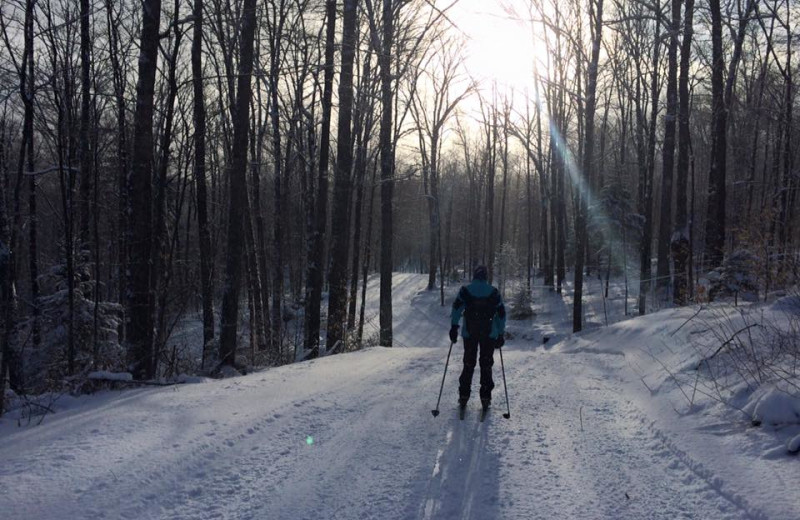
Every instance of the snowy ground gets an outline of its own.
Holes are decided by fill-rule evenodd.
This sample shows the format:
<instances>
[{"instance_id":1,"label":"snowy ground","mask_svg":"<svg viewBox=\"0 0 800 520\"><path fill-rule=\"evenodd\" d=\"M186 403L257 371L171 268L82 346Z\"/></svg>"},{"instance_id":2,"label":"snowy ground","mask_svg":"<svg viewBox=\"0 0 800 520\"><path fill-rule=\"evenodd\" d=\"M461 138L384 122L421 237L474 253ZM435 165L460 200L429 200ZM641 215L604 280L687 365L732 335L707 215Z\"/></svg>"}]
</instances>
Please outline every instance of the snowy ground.
<instances>
[{"instance_id":1,"label":"snowy ground","mask_svg":"<svg viewBox=\"0 0 800 520\"><path fill-rule=\"evenodd\" d=\"M477 403L471 403L465 422L457 419L455 405L462 344L454 347L439 418L432 417L447 352L448 309L439 307L436 294L422 293L427 276L398 273L394 279L395 349L378 348L292 365L236 378L174 387L106 392L77 399L63 399L41 425L19 427L10 417L0 420L0 506L3 518L93 518L414 519L659 518L736 519L743 518L800 519L799 460L785 454L784 441L800 432L797 426L780 429L756 428L706 399L689 405L661 363L679 365L687 353L689 326L675 332L695 311L691 309L670 310L622 322L619 300L611 306L610 325L570 337L570 300L536 291L534 321L511 323L512 338L503 350L511 403L511 420L501 418L506 404L496 355L494 409L484 424L477 421ZM587 311L587 321L598 326L606 321L601 300L595 298ZM371 286L372 304L376 304L377 286Z\"/></svg>"}]
</instances>

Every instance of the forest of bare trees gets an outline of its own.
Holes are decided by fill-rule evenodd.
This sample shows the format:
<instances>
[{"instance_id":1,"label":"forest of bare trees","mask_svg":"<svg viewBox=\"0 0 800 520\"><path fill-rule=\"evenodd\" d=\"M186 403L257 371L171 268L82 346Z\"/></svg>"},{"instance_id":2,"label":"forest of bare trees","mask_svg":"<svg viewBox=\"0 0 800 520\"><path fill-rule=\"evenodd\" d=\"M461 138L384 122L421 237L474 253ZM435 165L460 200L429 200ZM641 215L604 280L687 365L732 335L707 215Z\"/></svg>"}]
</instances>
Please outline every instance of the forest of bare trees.
<instances>
[{"instance_id":1,"label":"forest of bare trees","mask_svg":"<svg viewBox=\"0 0 800 520\"><path fill-rule=\"evenodd\" d=\"M792 0L488 0L527 34L534 53L511 48L499 60L514 61L530 73L522 87L479 75L470 65L467 28L459 23L457 0L7 0L0 9L0 267L3 387L24 394L56 389L77 390L92 370L129 371L136 380L164 380L185 372L215 375L293 362L370 345L392 346L392 272L412 270L428 274L428 286L446 306L445 287L485 263L493 280L516 280L515 291L543 285L569 299L574 331L585 328L582 292L589 276L625 285L626 315L731 297L760 300L797 282L797 133L793 129L796 5ZM183 349L171 337L196 321L203 344ZM369 279L379 285L380 309L374 316L364 304Z\"/></svg>"}]
</instances>

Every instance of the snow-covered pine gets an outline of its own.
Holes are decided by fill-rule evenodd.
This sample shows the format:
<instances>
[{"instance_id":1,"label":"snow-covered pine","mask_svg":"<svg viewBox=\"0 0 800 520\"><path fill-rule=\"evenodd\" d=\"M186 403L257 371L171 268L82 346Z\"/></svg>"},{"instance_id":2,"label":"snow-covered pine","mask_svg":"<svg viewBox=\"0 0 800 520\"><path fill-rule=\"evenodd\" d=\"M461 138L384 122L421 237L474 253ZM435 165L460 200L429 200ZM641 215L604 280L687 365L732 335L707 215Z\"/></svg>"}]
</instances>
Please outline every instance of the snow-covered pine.
<instances>
[{"instance_id":1,"label":"snow-covered pine","mask_svg":"<svg viewBox=\"0 0 800 520\"><path fill-rule=\"evenodd\" d=\"M711 301L721 297L733 297L747 301L754 301L758 299L758 283L756 275L759 259L750 251L746 249L739 249L725 256L722 265L718 268L709 272L705 278L706 282L700 281L706 284L709 297Z\"/></svg>"},{"instance_id":2,"label":"snow-covered pine","mask_svg":"<svg viewBox=\"0 0 800 520\"><path fill-rule=\"evenodd\" d=\"M530 292L524 284L520 284L514 289L511 298L509 314L509 318L513 320L522 320L531 318L535 316L532 307L532 297Z\"/></svg>"},{"instance_id":3,"label":"snow-covered pine","mask_svg":"<svg viewBox=\"0 0 800 520\"><path fill-rule=\"evenodd\" d=\"M38 302L41 312L42 343L39 349L23 349L23 368L26 384L26 392L33 394L56 389L63 390L63 383L68 376L66 344L70 326L73 330L75 349L75 375L85 374L92 370L125 371L125 352L119 341L118 333L122 322L122 307L117 303L101 301L97 305L97 335L95 339L95 309L94 292L103 288L91 276L91 265L76 257L75 280L74 317L70 320L67 273L66 264L57 264L41 277L43 293ZM21 323L20 337L24 337L30 321Z\"/></svg>"}]
</instances>

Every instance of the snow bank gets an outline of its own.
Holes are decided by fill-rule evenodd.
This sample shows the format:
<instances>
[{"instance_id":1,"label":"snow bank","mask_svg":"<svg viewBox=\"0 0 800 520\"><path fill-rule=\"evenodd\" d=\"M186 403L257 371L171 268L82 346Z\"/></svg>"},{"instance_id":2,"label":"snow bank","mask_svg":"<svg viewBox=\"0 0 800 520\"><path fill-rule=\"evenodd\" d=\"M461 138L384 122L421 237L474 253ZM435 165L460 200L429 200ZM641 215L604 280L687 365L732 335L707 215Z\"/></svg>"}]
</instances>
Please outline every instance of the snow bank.
<instances>
[{"instance_id":1,"label":"snow bank","mask_svg":"<svg viewBox=\"0 0 800 520\"><path fill-rule=\"evenodd\" d=\"M791 453L796 453L800 452L800 435L798 435L793 438L787 443L787 450Z\"/></svg>"},{"instance_id":2,"label":"snow bank","mask_svg":"<svg viewBox=\"0 0 800 520\"><path fill-rule=\"evenodd\" d=\"M772 304L771 308L775 310L780 311L796 313L800 312L800 294L791 294L793 295L784 296L779 298Z\"/></svg>"},{"instance_id":3,"label":"snow bank","mask_svg":"<svg viewBox=\"0 0 800 520\"><path fill-rule=\"evenodd\" d=\"M131 373L125 372L94 371L88 374L88 379L93 380L121 381L132 381L133 377Z\"/></svg>"},{"instance_id":4,"label":"snow bank","mask_svg":"<svg viewBox=\"0 0 800 520\"><path fill-rule=\"evenodd\" d=\"M753 424L764 424L776 426L794 424L800 424L800 398L792 395L771 385L766 388L761 388L757 391L753 393L749 405L746 410L752 409Z\"/></svg>"},{"instance_id":5,"label":"snow bank","mask_svg":"<svg viewBox=\"0 0 800 520\"><path fill-rule=\"evenodd\" d=\"M197 384L206 383L213 380L208 378L200 376L196 376L185 374L181 374L176 377L175 381L179 383L186 384Z\"/></svg>"}]
</instances>

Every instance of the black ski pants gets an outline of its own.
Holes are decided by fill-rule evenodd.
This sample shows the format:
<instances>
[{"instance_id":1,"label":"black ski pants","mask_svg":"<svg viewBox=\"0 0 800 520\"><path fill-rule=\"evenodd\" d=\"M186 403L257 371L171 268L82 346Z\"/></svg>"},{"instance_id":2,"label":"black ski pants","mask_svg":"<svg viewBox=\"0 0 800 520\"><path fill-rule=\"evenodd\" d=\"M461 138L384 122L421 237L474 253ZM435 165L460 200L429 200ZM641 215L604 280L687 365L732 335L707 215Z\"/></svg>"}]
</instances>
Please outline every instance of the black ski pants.
<instances>
[{"instance_id":1,"label":"black ski pants","mask_svg":"<svg viewBox=\"0 0 800 520\"><path fill-rule=\"evenodd\" d=\"M480 392L479 394L481 399L491 399L491 392L494 387L492 376L493 356L495 341L486 336L477 338L475 337L463 338L464 342L464 356L463 361L464 365L463 370L459 379L459 395L461 399L468 399L471 392L471 385L476 362L479 361L480 369ZM480 347L480 356L478 360L478 353Z\"/></svg>"}]
</instances>

